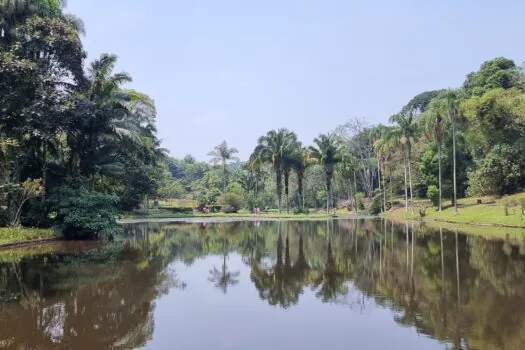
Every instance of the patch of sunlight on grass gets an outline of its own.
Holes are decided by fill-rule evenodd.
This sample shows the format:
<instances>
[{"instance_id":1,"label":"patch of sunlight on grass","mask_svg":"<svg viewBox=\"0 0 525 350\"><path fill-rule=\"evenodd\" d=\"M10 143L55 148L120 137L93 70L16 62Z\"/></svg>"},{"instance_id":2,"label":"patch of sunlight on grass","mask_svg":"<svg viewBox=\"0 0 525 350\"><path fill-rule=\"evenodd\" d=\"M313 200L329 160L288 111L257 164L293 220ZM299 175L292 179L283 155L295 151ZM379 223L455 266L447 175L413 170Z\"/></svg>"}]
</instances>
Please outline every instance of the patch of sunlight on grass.
<instances>
[{"instance_id":1,"label":"patch of sunlight on grass","mask_svg":"<svg viewBox=\"0 0 525 350\"><path fill-rule=\"evenodd\" d=\"M0 244L6 244L26 241L40 239L51 238L55 237L55 232L51 229L40 229L17 227L12 228L0 228Z\"/></svg>"}]
</instances>

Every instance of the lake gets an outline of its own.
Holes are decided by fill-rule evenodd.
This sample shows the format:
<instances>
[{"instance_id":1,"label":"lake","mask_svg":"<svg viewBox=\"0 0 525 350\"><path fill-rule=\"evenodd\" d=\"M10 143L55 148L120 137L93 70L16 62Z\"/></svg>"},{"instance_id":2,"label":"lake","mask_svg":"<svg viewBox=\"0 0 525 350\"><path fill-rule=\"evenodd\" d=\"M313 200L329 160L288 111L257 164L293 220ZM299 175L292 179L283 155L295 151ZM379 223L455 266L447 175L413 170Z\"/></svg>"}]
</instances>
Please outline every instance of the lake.
<instances>
[{"instance_id":1,"label":"lake","mask_svg":"<svg viewBox=\"0 0 525 350\"><path fill-rule=\"evenodd\" d=\"M214 224L142 223L125 225L125 238L110 243L88 242L60 242L36 248L0 252L0 348L5 349L270 349L496 349L525 349L525 243L522 237L508 236L504 239L486 238L430 228L418 223L395 224L385 220L331 220L324 221L240 222Z\"/></svg>"}]
</instances>

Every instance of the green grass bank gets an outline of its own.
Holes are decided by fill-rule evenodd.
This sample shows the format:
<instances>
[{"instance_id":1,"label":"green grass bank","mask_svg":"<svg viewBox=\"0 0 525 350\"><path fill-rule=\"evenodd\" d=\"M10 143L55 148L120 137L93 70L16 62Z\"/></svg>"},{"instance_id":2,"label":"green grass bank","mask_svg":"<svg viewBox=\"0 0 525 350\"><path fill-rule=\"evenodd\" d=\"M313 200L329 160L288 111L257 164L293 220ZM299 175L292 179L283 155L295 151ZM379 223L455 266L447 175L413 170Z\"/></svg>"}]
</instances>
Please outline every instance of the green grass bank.
<instances>
[{"instance_id":1,"label":"green grass bank","mask_svg":"<svg viewBox=\"0 0 525 350\"><path fill-rule=\"evenodd\" d=\"M11 245L17 243L26 243L32 241L47 239L52 239L56 237L55 231L51 229L40 229L17 227L8 227L4 228L0 228L0 248Z\"/></svg>"},{"instance_id":2,"label":"green grass bank","mask_svg":"<svg viewBox=\"0 0 525 350\"><path fill-rule=\"evenodd\" d=\"M424 217L420 217L419 208L422 206L428 206L429 202L425 201L415 202L414 211L409 208L408 213L404 207L391 210L385 215L392 220L407 220L422 219L425 221L435 221L486 226L503 226L521 228L525 228L525 206L521 203L525 203L525 193L520 193L514 195L497 198L492 197L476 198L467 198L458 200L458 214L455 213L454 207L448 204L440 213L436 208L426 207Z\"/></svg>"}]
</instances>

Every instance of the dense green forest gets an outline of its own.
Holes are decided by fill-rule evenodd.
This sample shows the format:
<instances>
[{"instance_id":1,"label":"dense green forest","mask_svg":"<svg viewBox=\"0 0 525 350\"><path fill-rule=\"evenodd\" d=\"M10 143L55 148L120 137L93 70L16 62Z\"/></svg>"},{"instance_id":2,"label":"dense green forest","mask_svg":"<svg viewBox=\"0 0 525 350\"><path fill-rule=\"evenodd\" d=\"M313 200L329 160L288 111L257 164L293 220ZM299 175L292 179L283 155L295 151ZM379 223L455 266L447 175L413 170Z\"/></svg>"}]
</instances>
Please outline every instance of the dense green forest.
<instances>
[{"instance_id":1,"label":"dense green forest","mask_svg":"<svg viewBox=\"0 0 525 350\"><path fill-rule=\"evenodd\" d=\"M59 0L0 0L0 225L7 226L59 227L69 237L93 236L103 232L111 235L120 230L114 221L118 213L137 210L150 199L187 199L191 209L209 206L225 212L235 212L241 209L264 208L297 213L318 209L345 208L380 213L398 204L414 210L414 198L428 198L440 209L445 205L457 205L457 198L468 196L503 195L520 191L525 186L525 153L523 149L525 126L525 88L523 71L510 59L499 57L483 63L478 70L468 74L461 88L422 92L401 106L398 113L390 117L390 125L372 125L364 118L354 118L312 141L311 145L303 145L293 131L284 128L269 131L256 141L250 159L241 162L236 156L238 150L229 147L226 141L211 150L209 162L201 162L189 155L181 159L170 158L160 145L155 126L156 113L154 100L144 93L124 88L132 77L124 72L114 72L117 56L105 53L92 62L86 62L86 54L81 41L84 30L82 20L64 11L64 2Z\"/></svg>"}]
</instances>

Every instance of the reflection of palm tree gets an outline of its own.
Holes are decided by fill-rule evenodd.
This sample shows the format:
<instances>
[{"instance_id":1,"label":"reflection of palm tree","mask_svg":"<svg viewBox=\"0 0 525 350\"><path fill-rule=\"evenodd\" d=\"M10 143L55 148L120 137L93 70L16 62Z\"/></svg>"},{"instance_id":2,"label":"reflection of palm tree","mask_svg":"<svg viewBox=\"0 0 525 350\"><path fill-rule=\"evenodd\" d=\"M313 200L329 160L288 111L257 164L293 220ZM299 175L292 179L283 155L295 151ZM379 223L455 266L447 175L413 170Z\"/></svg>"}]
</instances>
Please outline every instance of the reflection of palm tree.
<instances>
[{"instance_id":1,"label":"reflection of palm tree","mask_svg":"<svg viewBox=\"0 0 525 350\"><path fill-rule=\"evenodd\" d=\"M461 316L460 307L461 303L460 298L460 280L459 259L458 236L458 231L456 228L455 233L455 251L456 273L457 295L457 314L456 335L455 344L458 349L462 348L461 347Z\"/></svg>"},{"instance_id":2,"label":"reflection of palm tree","mask_svg":"<svg viewBox=\"0 0 525 350\"><path fill-rule=\"evenodd\" d=\"M262 267L258 263L254 263L252 269L251 278L259 292L259 295L262 300L267 300L270 305L279 305L284 308L287 308L298 303L299 297L302 291L303 287L300 281L292 277L293 270L290 259L289 250L289 238L286 239L286 247L283 247L282 236L279 232L277 243L277 257L276 264L268 271ZM283 262L283 248L285 249L285 256Z\"/></svg>"},{"instance_id":3,"label":"reflection of palm tree","mask_svg":"<svg viewBox=\"0 0 525 350\"><path fill-rule=\"evenodd\" d=\"M241 253L244 264L251 265L255 261L259 261L265 252L265 239L264 235L260 235L259 231L257 228L252 231L246 231L243 239L239 247L239 252Z\"/></svg>"},{"instance_id":4,"label":"reflection of palm tree","mask_svg":"<svg viewBox=\"0 0 525 350\"><path fill-rule=\"evenodd\" d=\"M298 257L293 267L294 273L294 275L301 276L305 276L310 268L310 267L306 259L304 251L304 243L303 236L300 232L299 238L299 242Z\"/></svg>"},{"instance_id":5,"label":"reflection of palm tree","mask_svg":"<svg viewBox=\"0 0 525 350\"><path fill-rule=\"evenodd\" d=\"M440 228L440 240L441 262L441 283L440 304L441 320L443 327L446 327L447 315L447 309L445 289L445 272L444 255L443 232L442 228Z\"/></svg>"},{"instance_id":6,"label":"reflection of palm tree","mask_svg":"<svg viewBox=\"0 0 525 350\"><path fill-rule=\"evenodd\" d=\"M211 275L208 279L210 282L215 283L215 287L221 289L225 295L227 292L228 286L235 286L239 281L235 278L241 275L239 271L232 272L228 270L228 265L227 267L226 260L228 255L228 251L226 246L226 242L224 241L223 263L220 270L214 266L212 270L210 270L210 275Z\"/></svg>"},{"instance_id":7,"label":"reflection of palm tree","mask_svg":"<svg viewBox=\"0 0 525 350\"><path fill-rule=\"evenodd\" d=\"M316 294L323 302L336 301L337 297L346 295L348 292L348 288L345 284L345 275L338 269L335 258L334 259L332 248L331 240L329 237L327 252L327 256L325 264L325 268L314 282L314 288L320 287Z\"/></svg>"}]
</instances>

